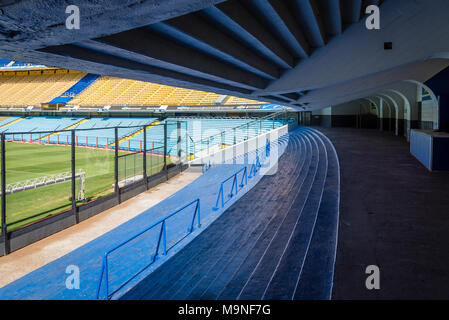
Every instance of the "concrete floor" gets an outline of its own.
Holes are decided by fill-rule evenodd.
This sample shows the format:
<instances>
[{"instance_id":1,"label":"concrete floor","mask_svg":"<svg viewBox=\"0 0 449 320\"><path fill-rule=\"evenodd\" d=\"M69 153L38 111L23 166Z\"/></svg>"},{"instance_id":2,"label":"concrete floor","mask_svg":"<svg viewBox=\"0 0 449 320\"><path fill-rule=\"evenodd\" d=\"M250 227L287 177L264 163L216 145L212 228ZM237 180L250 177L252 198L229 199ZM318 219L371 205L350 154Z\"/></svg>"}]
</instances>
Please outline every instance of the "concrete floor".
<instances>
[{"instance_id":1,"label":"concrete floor","mask_svg":"<svg viewBox=\"0 0 449 320\"><path fill-rule=\"evenodd\" d=\"M388 133L382 133L376 130L364 130L341 128L321 129L333 142L339 156L341 169L341 194L339 236L334 280L333 299L449 299L449 173L429 173L409 152L409 145L403 137L396 137ZM377 265L380 269L380 290L367 290L365 286L367 275L364 271L368 265Z\"/></svg>"},{"instance_id":2,"label":"concrete floor","mask_svg":"<svg viewBox=\"0 0 449 320\"><path fill-rule=\"evenodd\" d=\"M0 257L0 288L45 265L63 256L128 221L172 195L190 183L202 174L196 170L187 170L164 182L126 201L115 207L105 211L76 225L48 237L14 252L6 256Z\"/></svg>"}]
</instances>

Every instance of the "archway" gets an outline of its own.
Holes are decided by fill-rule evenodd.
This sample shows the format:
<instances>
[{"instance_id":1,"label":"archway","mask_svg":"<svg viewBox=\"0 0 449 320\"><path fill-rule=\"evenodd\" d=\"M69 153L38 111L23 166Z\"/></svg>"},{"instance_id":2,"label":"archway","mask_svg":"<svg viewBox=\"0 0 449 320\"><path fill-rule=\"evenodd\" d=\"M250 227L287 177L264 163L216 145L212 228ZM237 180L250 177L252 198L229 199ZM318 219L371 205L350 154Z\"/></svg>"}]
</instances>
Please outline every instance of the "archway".
<instances>
[{"instance_id":1,"label":"archway","mask_svg":"<svg viewBox=\"0 0 449 320\"><path fill-rule=\"evenodd\" d=\"M398 112L398 108L396 102L389 96L385 94L378 94L379 97L383 99L383 104L388 107L388 118L386 119L386 123L384 123L384 128L388 126L388 131L392 132L397 135L397 126Z\"/></svg>"},{"instance_id":2,"label":"archway","mask_svg":"<svg viewBox=\"0 0 449 320\"><path fill-rule=\"evenodd\" d=\"M370 97L364 98L366 100L369 102L370 102L371 106L375 108L375 112L376 118L375 124L372 125L372 127L376 129L380 129L381 117L381 112L380 107L376 101ZM370 113L372 113L372 110L370 110Z\"/></svg>"},{"instance_id":3,"label":"archway","mask_svg":"<svg viewBox=\"0 0 449 320\"><path fill-rule=\"evenodd\" d=\"M399 130L398 130L400 135L404 135L409 142L411 127L411 107L410 103L408 99L404 94L397 90L391 89L387 90L401 99L402 99L402 105L398 104L399 106L401 119L398 120L399 126Z\"/></svg>"},{"instance_id":4,"label":"archway","mask_svg":"<svg viewBox=\"0 0 449 320\"><path fill-rule=\"evenodd\" d=\"M439 129L439 121L438 117L439 113L439 106L438 99L432 89L427 86L419 81L411 80L404 81L416 84L418 86L419 94L421 97L419 104L418 102L417 123L416 127L420 129ZM428 93L429 97L427 100L424 100L422 96L423 89Z\"/></svg>"}]
</instances>

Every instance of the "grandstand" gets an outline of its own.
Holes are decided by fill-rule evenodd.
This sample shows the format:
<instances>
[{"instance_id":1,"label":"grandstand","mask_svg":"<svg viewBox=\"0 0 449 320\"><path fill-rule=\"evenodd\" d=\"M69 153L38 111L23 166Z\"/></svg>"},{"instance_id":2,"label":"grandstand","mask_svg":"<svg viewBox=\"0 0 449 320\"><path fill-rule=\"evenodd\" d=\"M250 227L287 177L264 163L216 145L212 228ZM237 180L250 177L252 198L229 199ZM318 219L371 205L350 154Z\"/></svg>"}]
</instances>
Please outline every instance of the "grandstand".
<instances>
[{"instance_id":1,"label":"grandstand","mask_svg":"<svg viewBox=\"0 0 449 320\"><path fill-rule=\"evenodd\" d=\"M55 116L47 117L40 117L31 116L27 117L10 117L0 121L0 133L4 133L7 140L32 143L71 145L71 130L76 130L76 145L81 146L101 148L115 148L115 136L114 127L118 128L119 149L129 151L142 151L143 135L143 128L146 128L147 144L157 148L164 146L164 129L161 118L152 117L136 118L103 118L95 117L91 118ZM182 124L182 128L190 142L189 155L215 145L219 145L223 148L244 141L252 134L264 132L278 127L283 121L271 120L256 121L247 118L235 119L215 119L184 117L168 117L163 119L163 122L168 123L167 136L168 155L176 155L176 139L177 123Z\"/></svg>"},{"instance_id":2,"label":"grandstand","mask_svg":"<svg viewBox=\"0 0 449 320\"><path fill-rule=\"evenodd\" d=\"M47 1L0 0L0 229L0 300L17 299L279 300L378 299L448 299L449 230L449 7L446 0L181 0L159 1L80 0L73 4L81 9L81 28L69 28L67 1ZM278 316L277 302L258 303L227 303L241 312L261 304L273 308L272 316ZM171 315L170 304L162 304L164 314Z\"/></svg>"},{"instance_id":3,"label":"grandstand","mask_svg":"<svg viewBox=\"0 0 449 320\"><path fill-rule=\"evenodd\" d=\"M170 163L178 163L187 159L191 160L244 141L251 137L279 127L286 120L241 118L231 119L222 118L214 119L186 117L88 117L42 116L28 116L24 117L8 117L0 121L0 133L8 143L6 156L7 168L5 173L7 183L22 185L33 179L56 176L70 170L70 146L80 149L76 152L76 169L86 173L85 186L88 200L96 199L112 192L111 187L114 183L114 166L118 169L117 184L124 185L126 180L143 179L143 162L147 163L145 167L149 176L156 174ZM7 214L8 230L14 230L56 215L70 207L70 203L67 199L70 190L69 181L59 191L57 185L44 184L38 189L29 188L23 192L9 195L7 211L15 214ZM40 205L26 207L26 198ZM41 153L39 161L35 163L32 155ZM114 156L114 149L118 163L111 166ZM39 201L33 198L41 194L45 196ZM55 152L55 158L50 154L45 154L46 150ZM16 166L23 167L22 173L15 170ZM97 164L88 164L96 158ZM143 153L147 156L148 160L144 159ZM45 165L48 160L49 167ZM52 201L48 200L51 195Z\"/></svg>"},{"instance_id":4,"label":"grandstand","mask_svg":"<svg viewBox=\"0 0 449 320\"><path fill-rule=\"evenodd\" d=\"M230 96L224 101L224 105L241 105L256 104L260 104L260 102L255 100L246 99L237 97Z\"/></svg>"},{"instance_id":5,"label":"grandstand","mask_svg":"<svg viewBox=\"0 0 449 320\"><path fill-rule=\"evenodd\" d=\"M259 106L265 104L264 102L200 91L175 87L140 81L88 74L71 70L43 68L25 64L29 70L17 70L14 63L8 62L0 73L0 107L40 107L58 109L65 106L69 108L76 107L125 107L129 106L138 107L185 106L239 106L254 105Z\"/></svg>"},{"instance_id":6,"label":"grandstand","mask_svg":"<svg viewBox=\"0 0 449 320\"><path fill-rule=\"evenodd\" d=\"M33 70L29 71L2 72L0 76L0 106L7 107L16 107L20 106L24 107L31 106L35 106L40 107L42 103L50 101L54 98L62 94L82 79L85 74L80 72L64 70Z\"/></svg>"},{"instance_id":7,"label":"grandstand","mask_svg":"<svg viewBox=\"0 0 449 320\"><path fill-rule=\"evenodd\" d=\"M139 81L109 77L101 77L98 81L84 92L71 101L68 105L91 106L95 106L99 107L108 105L113 106L151 106L174 105L214 105L219 95L216 94L204 92L155 84Z\"/></svg>"}]
</instances>

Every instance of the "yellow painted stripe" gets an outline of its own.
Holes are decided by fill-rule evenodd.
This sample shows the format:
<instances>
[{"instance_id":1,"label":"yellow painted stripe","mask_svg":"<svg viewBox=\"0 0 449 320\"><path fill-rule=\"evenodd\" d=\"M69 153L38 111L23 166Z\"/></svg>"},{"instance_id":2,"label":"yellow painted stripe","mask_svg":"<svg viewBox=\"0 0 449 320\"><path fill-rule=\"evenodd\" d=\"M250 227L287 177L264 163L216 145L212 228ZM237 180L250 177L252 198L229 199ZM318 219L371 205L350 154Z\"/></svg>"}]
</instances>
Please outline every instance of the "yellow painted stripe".
<instances>
[{"instance_id":1,"label":"yellow painted stripe","mask_svg":"<svg viewBox=\"0 0 449 320\"><path fill-rule=\"evenodd\" d=\"M80 124L85 122L89 120L87 119L83 119L78 122L67 127L57 132L52 133L40 138L40 140L48 138L54 135L60 134L62 131L69 130L79 125Z\"/></svg>"},{"instance_id":2,"label":"yellow painted stripe","mask_svg":"<svg viewBox=\"0 0 449 320\"><path fill-rule=\"evenodd\" d=\"M123 138L119 140L119 144L126 141L143 132L144 130L145 129L140 129L132 134ZM159 120L155 120L144 128L148 129L162 122ZM109 146L114 146L115 144L115 142L109 144Z\"/></svg>"},{"instance_id":3,"label":"yellow painted stripe","mask_svg":"<svg viewBox=\"0 0 449 320\"><path fill-rule=\"evenodd\" d=\"M1 128L8 126L14 123L16 123L22 120L24 120L24 118L20 118L18 119L17 119L11 122L5 124L1 126L0 127Z\"/></svg>"}]
</instances>

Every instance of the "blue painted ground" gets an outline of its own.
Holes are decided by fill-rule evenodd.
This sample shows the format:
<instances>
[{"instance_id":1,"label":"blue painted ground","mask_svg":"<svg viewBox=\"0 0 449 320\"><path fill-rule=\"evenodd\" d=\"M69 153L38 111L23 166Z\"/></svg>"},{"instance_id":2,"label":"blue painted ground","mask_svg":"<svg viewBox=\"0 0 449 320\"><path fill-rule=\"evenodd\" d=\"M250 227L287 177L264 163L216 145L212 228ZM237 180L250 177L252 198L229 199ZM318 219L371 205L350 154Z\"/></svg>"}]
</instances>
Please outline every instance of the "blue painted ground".
<instances>
[{"instance_id":1,"label":"blue painted ground","mask_svg":"<svg viewBox=\"0 0 449 320\"><path fill-rule=\"evenodd\" d=\"M329 140L317 131L305 128L300 128L290 133L288 147L279 160L279 170L270 175L265 175L257 185L231 206L207 229L186 246L175 256L123 295L122 299L153 299L158 300L209 299L230 300L329 299L332 287L338 225L339 195L339 166L335 151Z\"/></svg>"},{"instance_id":2,"label":"blue painted ground","mask_svg":"<svg viewBox=\"0 0 449 320\"><path fill-rule=\"evenodd\" d=\"M189 185L152 208L145 211L122 225L58 259L38 269L0 289L0 299L95 299L99 280L103 256L106 251L161 219L185 204L199 197L201 202L201 228L196 230L173 249L167 256L163 257L138 276L143 277L167 260L205 229L230 206L254 186L261 178L260 174L248 180L248 185L244 188L221 209L217 211L212 210L216 203L220 182L246 165L235 163L213 165L211 169ZM151 253L154 249L156 240L156 232L151 231L120 249L110 256L109 265L109 292L114 291L150 262ZM167 241L172 243L187 233L187 229L192 219L193 207L184 211L167 222ZM76 290L67 289L65 283L67 277L66 268L70 265L77 265L80 270L80 289ZM271 157L281 155L288 141L288 135L280 139L279 149L277 144L272 144L271 149L278 148L277 152L273 152ZM251 153L246 157L249 164L248 168L255 158L255 153ZM128 290L135 284L131 282L121 290ZM102 287L102 298L104 298L104 287ZM139 282L138 277L132 281ZM229 190L230 184L224 188ZM276 159L270 159L271 164Z\"/></svg>"}]
</instances>

